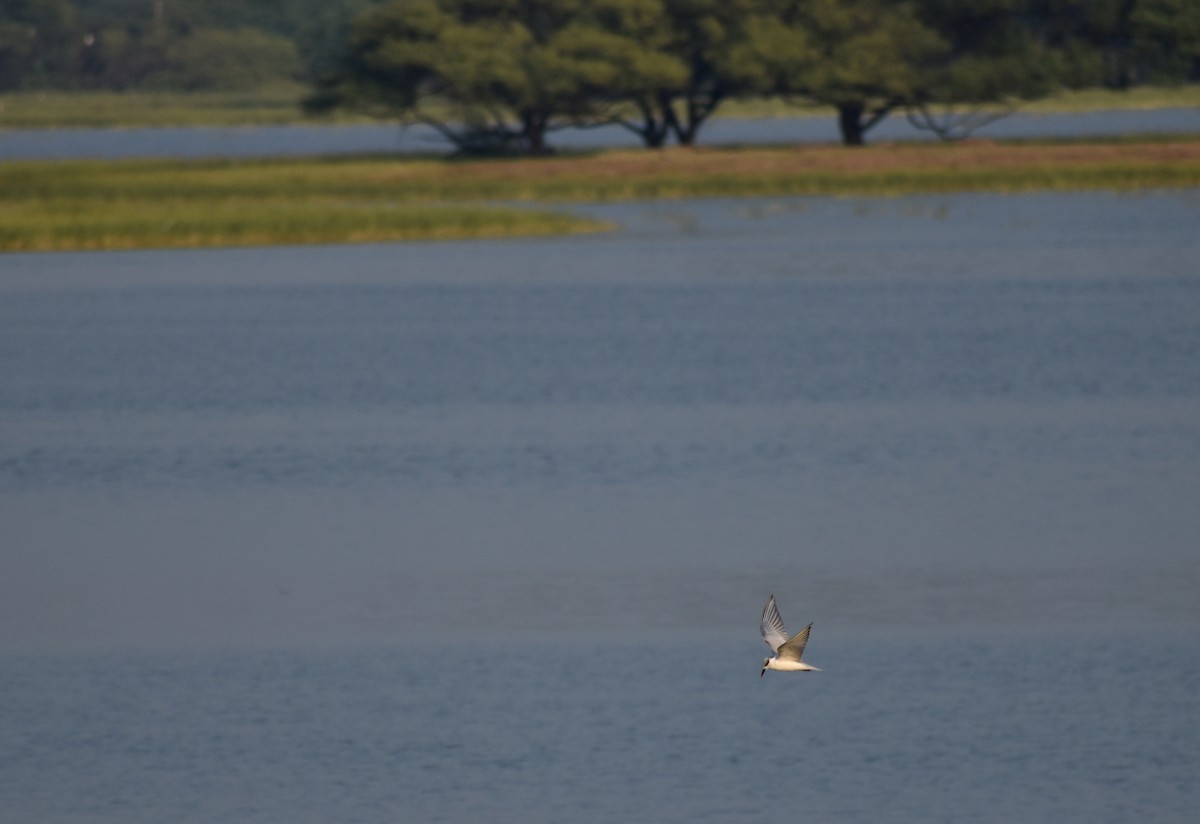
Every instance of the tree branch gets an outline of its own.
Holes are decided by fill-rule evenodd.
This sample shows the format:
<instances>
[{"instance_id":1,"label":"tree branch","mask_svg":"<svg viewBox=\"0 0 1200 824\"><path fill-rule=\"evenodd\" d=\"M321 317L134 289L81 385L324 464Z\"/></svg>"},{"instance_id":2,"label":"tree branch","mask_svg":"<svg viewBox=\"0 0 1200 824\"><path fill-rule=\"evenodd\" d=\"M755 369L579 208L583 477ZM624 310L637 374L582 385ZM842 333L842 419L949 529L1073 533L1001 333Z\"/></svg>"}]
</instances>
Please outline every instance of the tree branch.
<instances>
[{"instance_id":1,"label":"tree branch","mask_svg":"<svg viewBox=\"0 0 1200 824\"><path fill-rule=\"evenodd\" d=\"M929 109L925 103L917 103L909 106L906 110L906 116L911 125L918 129L932 132L942 141L953 141L965 139L978 129L1009 115L1017 109L1017 104L1006 103L1003 109L996 111L973 109L963 113L958 113L951 107L947 107L940 117Z\"/></svg>"}]
</instances>

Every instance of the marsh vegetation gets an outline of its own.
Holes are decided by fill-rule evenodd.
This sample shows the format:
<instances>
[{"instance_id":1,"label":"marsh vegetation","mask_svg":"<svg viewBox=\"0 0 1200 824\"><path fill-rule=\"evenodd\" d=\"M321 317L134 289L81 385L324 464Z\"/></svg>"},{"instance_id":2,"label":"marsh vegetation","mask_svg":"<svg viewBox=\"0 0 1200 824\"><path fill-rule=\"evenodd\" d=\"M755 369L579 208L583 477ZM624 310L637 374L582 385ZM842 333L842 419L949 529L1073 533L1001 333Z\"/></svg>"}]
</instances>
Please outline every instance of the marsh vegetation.
<instances>
[{"instance_id":1,"label":"marsh vegetation","mask_svg":"<svg viewBox=\"0 0 1200 824\"><path fill-rule=\"evenodd\" d=\"M387 156L297 159L14 162L0 165L0 249L11 251L317 243L516 236L602 231L606 225L570 214L571 202L712 196L852 195L926 192L1127 189L1200 185L1200 139L932 144L880 144L867 151L831 146L600 152L544 158L462 159Z\"/></svg>"}]
</instances>

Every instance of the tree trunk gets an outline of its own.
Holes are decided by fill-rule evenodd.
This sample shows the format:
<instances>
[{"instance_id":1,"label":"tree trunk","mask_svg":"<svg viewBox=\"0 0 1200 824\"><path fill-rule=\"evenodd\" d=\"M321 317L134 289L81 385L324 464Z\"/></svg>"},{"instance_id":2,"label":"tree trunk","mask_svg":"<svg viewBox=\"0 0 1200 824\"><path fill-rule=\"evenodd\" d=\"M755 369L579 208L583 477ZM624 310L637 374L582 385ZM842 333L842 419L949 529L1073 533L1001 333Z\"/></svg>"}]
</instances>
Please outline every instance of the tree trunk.
<instances>
[{"instance_id":1,"label":"tree trunk","mask_svg":"<svg viewBox=\"0 0 1200 824\"><path fill-rule=\"evenodd\" d=\"M547 150L545 142L545 132L543 127L539 126L530 132L528 139L529 143L529 152L533 155L541 155L546 154Z\"/></svg>"},{"instance_id":2,"label":"tree trunk","mask_svg":"<svg viewBox=\"0 0 1200 824\"><path fill-rule=\"evenodd\" d=\"M671 108L670 126L679 145L686 146L694 146L700 129L717 107L723 96L712 92L702 93L696 92L687 94L684 99L685 109L684 119L682 123Z\"/></svg>"},{"instance_id":3,"label":"tree trunk","mask_svg":"<svg viewBox=\"0 0 1200 824\"><path fill-rule=\"evenodd\" d=\"M644 100L640 100L638 104L642 114L642 127L637 130L647 148L659 149L663 147L669 132L669 121L665 113L659 118L654 106Z\"/></svg>"},{"instance_id":4,"label":"tree trunk","mask_svg":"<svg viewBox=\"0 0 1200 824\"><path fill-rule=\"evenodd\" d=\"M649 127L640 132L646 148L656 149L660 149L664 146L667 135L666 128L659 128Z\"/></svg>"},{"instance_id":5,"label":"tree trunk","mask_svg":"<svg viewBox=\"0 0 1200 824\"><path fill-rule=\"evenodd\" d=\"M862 146L864 142L863 136L865 131L863 123L864 107L861 103L843 103L838 105L839 127L843 144L849 146Z\"/></svg>"},{"instance_id":6,"label":"tree trunk","mask_svg":"<svg viewBox=\"0 0 1200 824\"><path fill-rule=\"evenodd\" d=\"M547 119L543 112L531 112L522 117L524 137L529 154L536 155L542 155L547 153L545 138Z\"/></svg>"},{"instance_id":7,"label":"tree trunk","mask_svg":"<svg viewBox=\"0 0 1200 824\"><path fill-rule=\"evenodd\" d=\"M681 122L669 101L664 106L664 113L665 125L674 136L677 144L681 146L690 146L694 145L696 131L691 122Z\"/></svg>"}]
</instances>

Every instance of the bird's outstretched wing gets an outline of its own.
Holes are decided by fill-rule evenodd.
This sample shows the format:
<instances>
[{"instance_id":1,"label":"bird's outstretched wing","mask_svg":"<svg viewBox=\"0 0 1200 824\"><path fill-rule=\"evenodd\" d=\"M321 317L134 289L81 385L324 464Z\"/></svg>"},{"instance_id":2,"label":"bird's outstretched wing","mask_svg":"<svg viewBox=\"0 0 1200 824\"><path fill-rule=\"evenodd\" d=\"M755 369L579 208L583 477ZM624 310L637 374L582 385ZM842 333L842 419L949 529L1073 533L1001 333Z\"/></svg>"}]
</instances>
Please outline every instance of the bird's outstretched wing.
<instances>
[{"instance_id":1,"label":"bird's outstretched wing","mask_svg":"<svg viewBox=\"0 0 1200 824\"><path fill-rule=\"evenodd\" d=\"M781 659L799 662L802 656L809 637L812 624L810 624L784 643L777 649L777 656Z\"/></svg>"},{"instance_id":2,"label":"bird's outstretched wing","mask_svg":"<svg viewBox=\"0 0 1200 824\"><path fill-rule=\"evenodd\" d=\"M771 595L763 610L760 628L763 639L772 651L776 652L788 642L788 637L783 621L779 612L773 595ZM803 634L807 637L807 629Z\"/></svg>"}]
</instances>

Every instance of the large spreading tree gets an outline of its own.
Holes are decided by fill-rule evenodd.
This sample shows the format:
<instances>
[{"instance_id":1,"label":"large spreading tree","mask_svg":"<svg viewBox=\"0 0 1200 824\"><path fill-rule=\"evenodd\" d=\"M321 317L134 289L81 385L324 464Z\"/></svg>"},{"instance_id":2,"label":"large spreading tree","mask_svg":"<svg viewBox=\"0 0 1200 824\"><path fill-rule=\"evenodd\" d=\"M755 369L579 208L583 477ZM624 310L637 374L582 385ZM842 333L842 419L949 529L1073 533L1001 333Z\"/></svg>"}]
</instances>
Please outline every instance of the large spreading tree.
<instances>
[{"instance_id":1,"label":"large spreading tree","mask_svg":"<svg viewBox=\"0 0 1200 824\"><path fill-rule=\"evenodd\" d=\"M910 121L920 128L930 129L945 139L967 136L972 130L1014 110L1023 102L1045 96L1064 86L1077 85L1081 64L1073 55L1075 43L1058 40L1033 21L1048 19L1036 13L1035 5L1058 0L920 0L919 12L938 32L946 46L940 57L925 68L920 84L904 105ZM1077 18L1077 29L1087 24L1084 18Z\"/></svg>"},{"instance_id":2,"label":"large spreading tree","mask_svg":"<svg viewBox=\"0 0 1200 824\"><path fill-rule=\"evenodd\" d=\"M679 72L674 63L647 61L635 40L623 32L597 28L584 0L403 0L369 10L356 20L342 65L327 77L309 105L314 108L341 106L372 111L430 125L462 150L474 152L503 151L545 152L548 131L566 126L595 124L611 110L615 89L637 89L648 71L664 75L657 83L669 83Z\"/></svg>"},{"instance_id":3,"label":"large spreading tree","mask_svg":"<svg viewBox=\"0 0 1200 824\"><path fill-rule=\"evenodd\" d=\"M559 127L618 124L636 132L647 146L661 146L671 137L681 144L693 144L700 128L724 99L743 90L731 65L741 33L740 21L755 0L397 0L364 13L356 21L341 66L329 75L310 102L313 108L340 106L375 111L430 125L463 150L515 149L536 153L546 150L546 132Z\"/></svg>"},{"instance_id":4,"label":"large spreading tree","mask_svg":"<svg viewBox=\"0 0 1200 824\"><path fill-rule=\"evenodd\" d=\"M947 51L947 45L937 31L924 23L911 3L882 0L767 0L761 13L748 24L750 36L739 46L747 55L741 62L750 83L763 93L825 104L836 108L842 141L848 145L861 145L867 132L895 109L903 107L919 95L929 75Z\"/></svg>"},{"instance_id":5,"label":"large spreading tree","mask_svg":"<svg viewBox=\"0 0 1200 824\"><path fill-rule=\"evenodd\" d=\"M660 90L656 97L639 103L645 121L671 133L681 145L694 145L700 129L724 101L747 91L744 68L740 65L747 55L738 46L747 36L746 23L762 0L662 0L660 39L655 48L678 62L684 70L681 82Z\"/></svg>"},{"instance_id":6,"label":"large spreading tree","mask_svg":"<svg viewBox=\"0 0 1200 824\"><path fill-rule=\"evenodd\" d=\"M770 95L833 107L844 144L860 146L871 129L892 113L905 112L913 123L947 138L959 137L1021 103L1065 87L1126 84L1131 78L1200 79L1200 6L1188 0L704 0L392 0L357 17L339 68L328 77L316 102L361 108L431 125L464 150L509 149L537 152L546 150L546 132L557 127L621 124L654 148L670 140L689 145L723 101L735 96Z\"/></svg>"},{"instance_id":7,"label":"large spreading tree","mask_svg":"<svg viewBox=\"0 0 1200 824\"><path fill-rule=\"evenodd\" d=\"M904 112L915 125L934 130L943 138L959 137L1012 108L1021 101L1045 95L1068 79L1066 47L1033 23L1048 19L1033 8L1036 0L910 0L901 3L884 0L768 0L762 12L748 24L749 35L739 46L749 52L747 80L762 93L832 106L836 111L841 138L846 145L862 145L868 131L894 112Z\"/></svg>"}]
</instances>

